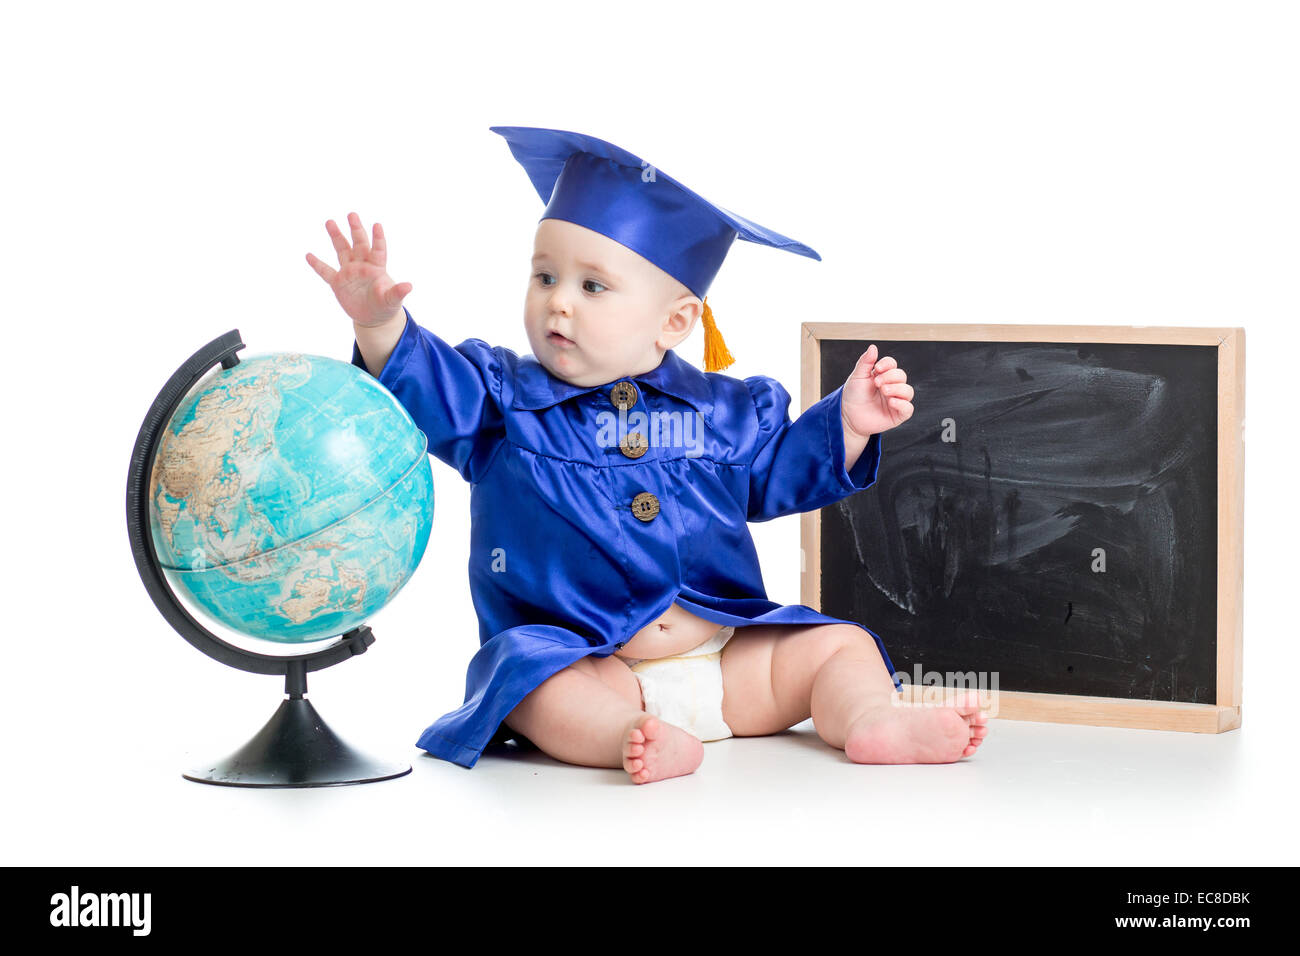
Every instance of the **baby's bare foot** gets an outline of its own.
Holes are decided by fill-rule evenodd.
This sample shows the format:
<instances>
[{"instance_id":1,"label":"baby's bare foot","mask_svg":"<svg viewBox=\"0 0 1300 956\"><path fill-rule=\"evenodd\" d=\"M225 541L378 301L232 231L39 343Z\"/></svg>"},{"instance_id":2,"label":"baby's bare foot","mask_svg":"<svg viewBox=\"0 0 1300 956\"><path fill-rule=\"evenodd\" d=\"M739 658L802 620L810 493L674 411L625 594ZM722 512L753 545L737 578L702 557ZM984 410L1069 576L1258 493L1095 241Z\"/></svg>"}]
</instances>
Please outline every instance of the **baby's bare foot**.
<instances>
[{"instance_id":1,"label":"baby's bare foot","mask_svg":"<svg viewBox=\"0 0 1300 956\"><path fill-rule=\"evenodd\" d=\"M682 729L662 721L650 714L644 714L628 727L623 748L623 766L634 782L640 784L694 772L703 761L703 743Z\"/></svg>"},{"instance_id":2,"label":"baby's bare foot","mask_svg":"<svg viewBox=\"0 0 1300 956\"><path fill-rule=\"evenodd\" d=\"M893 702L874 709L863 715L850 726L846 736L845 753L853 762L879 764L952 762L974 753L988 732L987 715L979 711L978 693L968 692L956 696L949 705L943 706Z\"/></svg>"}]
</instances>

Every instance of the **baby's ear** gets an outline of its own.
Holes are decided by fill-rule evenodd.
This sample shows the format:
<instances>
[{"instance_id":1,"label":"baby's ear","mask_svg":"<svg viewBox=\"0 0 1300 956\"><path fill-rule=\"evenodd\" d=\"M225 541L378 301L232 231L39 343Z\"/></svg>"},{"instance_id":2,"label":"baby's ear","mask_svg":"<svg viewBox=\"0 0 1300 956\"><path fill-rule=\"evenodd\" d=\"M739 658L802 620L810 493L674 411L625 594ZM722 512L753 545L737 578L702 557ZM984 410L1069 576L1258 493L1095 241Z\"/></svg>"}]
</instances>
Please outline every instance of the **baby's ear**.
<instances>
[{"instance_id":1,"label":"baby's ear","mask_svg":"<svg viewBox=\"0 0 1300 956\"><path fill-rule=\"evenodd\" d=\"M659 344L666 349L674 348L678 344L688 338L702 313L702 300L689 293L678 297L670 302L667 315L662 328Z\"/></svg>"}]
</instances>

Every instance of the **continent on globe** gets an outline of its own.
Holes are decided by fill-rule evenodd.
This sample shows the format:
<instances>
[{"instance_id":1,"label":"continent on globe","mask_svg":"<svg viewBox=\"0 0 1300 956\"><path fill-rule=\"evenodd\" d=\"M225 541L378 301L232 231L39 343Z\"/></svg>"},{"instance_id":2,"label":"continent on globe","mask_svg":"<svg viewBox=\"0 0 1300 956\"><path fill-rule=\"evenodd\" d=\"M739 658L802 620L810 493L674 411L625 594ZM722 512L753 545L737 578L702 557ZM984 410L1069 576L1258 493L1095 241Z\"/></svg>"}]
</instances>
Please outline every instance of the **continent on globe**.
<instances>
[{"instance_id":1,"label":"continent on globe","mask_svg":"<svg viewBox=\"0 0 1300 956\"><path fill-rule=\"evenodd\" d=\"M360 624L388 603L411 577L427 546L432 524L434 495L426 438L396 399L373 377L349 363L314 355L278 353L247 357L230 369L215 369L190 390L163 431L150 480L150 525L156 555L169 582L216 622L247 636L282 643L302 643L337 636Z\"/></svg>"}]
</instances>

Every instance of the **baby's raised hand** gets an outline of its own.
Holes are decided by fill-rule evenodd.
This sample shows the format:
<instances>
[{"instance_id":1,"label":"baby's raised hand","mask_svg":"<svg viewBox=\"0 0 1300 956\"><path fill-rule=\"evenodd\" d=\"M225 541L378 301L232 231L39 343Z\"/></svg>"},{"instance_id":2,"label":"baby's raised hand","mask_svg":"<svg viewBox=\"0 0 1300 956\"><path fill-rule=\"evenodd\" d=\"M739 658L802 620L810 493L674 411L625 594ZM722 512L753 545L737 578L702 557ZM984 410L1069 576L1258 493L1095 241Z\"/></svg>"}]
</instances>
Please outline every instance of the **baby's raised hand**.
<instances>
[{"instance_id":1,"label":"baby's raised hand","mask_svg":"<svg viewBox=\"0 0 1300 956\"><path fill-rule=\"evenodd\" d=\"M877 346L873 343L859 359L851 375L844 385L841 397L842 418L846 427L864 438L896 426L910 418L914 411L911 399L915 393L911 385L906 384L906 374L891 356L877 360Z\"/></svg>"},{"instance_id":2,"label":"baby's raised hand","mask_svg":"<svg viewBox=\"0 0 1300 956\"><path fill-rule=\"evenodd\" d=\"M340 267L337 271L309 252L306 257L308 264L329 284L340 304L356 325L368 328L382 325L403 314L402 301L412 289L411 283L395 284L386 271L386 243L382 227L377 221L373 228L373 245L369 241L357 213L349 213L348 218L351 229L352 245L342 234L332 219L325 225L339 258Z\"/></svg>"}]
</instances>

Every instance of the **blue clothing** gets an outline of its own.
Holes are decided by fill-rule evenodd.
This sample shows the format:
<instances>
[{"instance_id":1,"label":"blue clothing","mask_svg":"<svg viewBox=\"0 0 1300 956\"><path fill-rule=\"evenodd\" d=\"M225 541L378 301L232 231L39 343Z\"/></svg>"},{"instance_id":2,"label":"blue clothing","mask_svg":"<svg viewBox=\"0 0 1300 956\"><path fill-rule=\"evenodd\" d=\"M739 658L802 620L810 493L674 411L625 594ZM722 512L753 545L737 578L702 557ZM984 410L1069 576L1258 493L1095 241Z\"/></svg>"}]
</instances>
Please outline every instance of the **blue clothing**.
<instances>
[{"instance_id":1,"label":"blue clothing","mask_svg":"<svg viewBox=\"0 0 1300 956\"><path fill-rule=\"evenodd\" d=\"M845 470L839 387L791 423L788 392L774 378L701 372L669 350L654 371L599 386L576 386L553 376L535 358L471 338L454 348L416 323L407 311L404 332L377 380L393 393L428 437L430 452L471 482L470 590L480 625L480 649L469 664L464 704L426 728L417 745L434 755L471 768L514 707L545 679L587 655L608 656L674 604L719 625L847 623L802 605L781 606L767 599L748 523L824 507L874 483L880 456L880 435L873 435L852 470ZM645 451L617 441L633 431L642 435ZM879 637L859 623L875 640L890 675L895 671ZM367 368L354 342L352 364Z\"/></svg>"}]
</instances>

